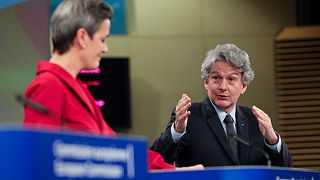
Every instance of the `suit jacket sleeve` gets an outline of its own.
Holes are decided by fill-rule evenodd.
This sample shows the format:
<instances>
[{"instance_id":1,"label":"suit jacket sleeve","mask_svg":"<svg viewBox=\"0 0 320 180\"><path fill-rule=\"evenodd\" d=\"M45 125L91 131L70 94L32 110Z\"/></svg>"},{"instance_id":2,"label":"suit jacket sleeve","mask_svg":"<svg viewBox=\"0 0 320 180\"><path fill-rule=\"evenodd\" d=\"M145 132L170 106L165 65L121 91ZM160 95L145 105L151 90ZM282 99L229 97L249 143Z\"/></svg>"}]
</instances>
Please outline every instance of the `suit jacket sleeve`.
<instances>
[{"instance_id":1,"label":"suit jacket sleeve","mask_svg":"<svg viewBox=\"0 0 320 180\"><path fill-rule=\"evenodd\" d=\"M160 136L153 144L150 149L155 151L161 154L165 160L167 162L172 164L174 162L177 151L178 143L174 143L171 133L171 127L174 122L176 118L175 113L175 109L173 109L170 119L165 130Z\"/></svg>"},{"instance_id":2,"label":"suit jacket sleeve","mask_svg":"<svg viewBox=\"0 0 320 180\"><path fill-rule=\"evenodd\" d=\"M288 167L292 167L292 158L287 146L282 138L282 144L280 153L277 152L273 150L266 146L265 147L266 152L269 154L272 165L273 166L279 166Z\"/></svg>"}]
</instances>

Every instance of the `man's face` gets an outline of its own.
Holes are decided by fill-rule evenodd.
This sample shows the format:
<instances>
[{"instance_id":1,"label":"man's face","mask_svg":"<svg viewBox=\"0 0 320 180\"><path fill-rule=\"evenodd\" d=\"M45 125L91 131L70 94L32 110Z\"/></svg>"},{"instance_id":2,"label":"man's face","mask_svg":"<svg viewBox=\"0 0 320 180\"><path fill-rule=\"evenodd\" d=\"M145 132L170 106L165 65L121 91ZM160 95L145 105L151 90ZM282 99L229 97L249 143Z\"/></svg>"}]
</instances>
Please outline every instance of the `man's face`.
<instances>
[{"instance_id":1,"label":"man's face","mask_svg":"<svg viewBox=\"0 0 320 180\"><path fill-rule=\"evenodd\" d=\"M110 21L108 18L101 23L100 27L96 33L94 34L92 40L90 37L86 45L87 47L86 52L85 69L96 69L99 65L102 55L108 51L108 49L106 41L109 35L110 29Z\"/></svg>"},{"instance_id":2,"label":"man's face","mask_svg":"<svg viewBox=\"0 0 320 180\"><path fill-rule=\"evenodd\" d=\"M236 71L232 65L226 62L221 60L216 60L212 65L211 72L209 75L208 80L205 80L204 85L207 92L208 96L215 105L222 110L229 113L237 102L240 95L246 91L247 85L242 83L242 74Z\"/></svg>"}]
</instances>

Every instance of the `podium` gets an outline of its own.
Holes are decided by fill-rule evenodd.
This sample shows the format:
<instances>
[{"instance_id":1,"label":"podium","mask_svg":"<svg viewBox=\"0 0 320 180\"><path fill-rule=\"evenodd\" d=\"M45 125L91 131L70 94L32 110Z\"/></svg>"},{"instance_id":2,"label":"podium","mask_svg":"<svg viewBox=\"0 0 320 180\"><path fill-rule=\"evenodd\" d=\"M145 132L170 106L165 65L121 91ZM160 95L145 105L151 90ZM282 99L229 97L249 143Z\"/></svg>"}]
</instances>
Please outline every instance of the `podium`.
<instances>
[{"instance_id":1,"label":"podium","mask_svg":"<svg viewBox=\"0 0 320 180\"><path fill-rule=\"evenodd\" d=\"M247 180L253 179L266 180L320 180L320 175L318 171L304 170L300 169L288 168L277 167L255 166L239 166L235 167L235 166L230 167L226 166L227 167L207 168L205 170L185 171L155 171L150 173L150 180L175 180L180 179L197 180L201 179L202 180Z\"/></svg>"},{"instance_id":2,"label":"podium","mask_svg":"<svg viewBox=\"0 0 320 180\"><path fill-rule=\"evenodd\" d=\"M104 137L85 134L80 134L64 132L56 132L32 129L10 128L0 128L0 180L19 180L23 179L30 180L72 179L76 180L81 179L119 179L142 180L171 180L184 179L197 180L201 179L230 180L238 179L281 180L320 180L318 171L274 167L258 166L223 167L211 168L207 168L203 170L186 171L170 170L154 171L148 172L147 165L147 142L145 138L122 137Z\"/></svg>"},{"instance_id":3,"label":"podium","mask_svg":"<svg viewBox=\"0 0 320 180\"><path fill-rule=\"evenodd\" d=\"M131 138L123 137L111 138L90 135L86 134L76 134L64 132L55 132L41 131L33 129L5 129L0 129L0 180L19 180L23 179L34 180L71 179L147 179L146 153L147 145L146 140L142 138Z\"/></svg>"}]
</instances>

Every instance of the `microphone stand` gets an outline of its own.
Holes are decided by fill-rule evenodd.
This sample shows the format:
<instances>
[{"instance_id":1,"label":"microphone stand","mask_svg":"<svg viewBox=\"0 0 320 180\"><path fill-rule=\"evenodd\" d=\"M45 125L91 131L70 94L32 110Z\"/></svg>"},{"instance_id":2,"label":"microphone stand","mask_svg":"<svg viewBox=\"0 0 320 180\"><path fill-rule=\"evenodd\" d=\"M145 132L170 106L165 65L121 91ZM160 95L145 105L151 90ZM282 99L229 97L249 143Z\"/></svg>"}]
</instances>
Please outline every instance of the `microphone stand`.
<instances>
[{"instance_id":1,"label":"microphone stand","mask_svg":"<svg viewBox=\"0 0 320 180\"><path fill-rule=\"evenodd\" d=\"M22 95L18 94L16 96L16 100L20 103L29 107L30 107L38 112L39 112L43 114L49 115L51 114L47 108L46 108L42 105Z\"/></svg>"},{"instance_id":2,"label":"microphone stand","mask_svg":"<svg viewBox=\"0 0 320 180\"><path fill-rule=\"evenodd\" d=\"M243 139L238 137L238 136L234 134L230 134L230 137L234 139L242 144L245 144L243 145L250 147L250 145L254 151L255 150L258 151L264 155L267 161L267 165L270 167L271 166L271 162L270 157L263 149L253 146L252 147L251 144L250 143Z\"/></svg>"},{"instance_id":3,"label":"microphone stand","mask_svg":"<svg viewBox=\"0 0 320 180\"><path fill-rule=\"evenodd\" d=\"M16 100L20 103L29 107L40 113L48 116L56 120L57 120L61 121L61 126L63 130L65 119L60 118L60 117L53 113L48 109L42 105L38 103L23 95L19 94L16 95Z\"/></svg>"},{"instance_id":4,"label":"microphone stand","mask_svg":"<svg viewBox=\"0 0 320 180\"><path fill-rule=\"evenodd\" d=\"M19 94L17 94L16 97L15 97L18 103L25 105L42 114L46 115L52 119L60 121L60 131L63 132L67 131L68 132L79 132L83 133L84 131L80 129L72 128L65 126L65 122L69 119L62 118L48 109L48 108L41 104L23 95Z\"/></svg>"}]
</instances>

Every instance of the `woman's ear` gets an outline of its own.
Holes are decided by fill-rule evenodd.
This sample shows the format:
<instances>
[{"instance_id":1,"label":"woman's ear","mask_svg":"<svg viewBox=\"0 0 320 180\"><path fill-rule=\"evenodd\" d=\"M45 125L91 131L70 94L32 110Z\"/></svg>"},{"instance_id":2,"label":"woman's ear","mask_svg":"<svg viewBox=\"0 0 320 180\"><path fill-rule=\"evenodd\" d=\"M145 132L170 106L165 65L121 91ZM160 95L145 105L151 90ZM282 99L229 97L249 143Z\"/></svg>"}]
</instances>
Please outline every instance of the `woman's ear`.
<instances>
[{"instance_id":1,"label":"woman's ear","mask_svg":"<svg viewBox=\"0 0 320 180\"><path fill-rule=\"evenodd\" d=\"M76 35L76 41L79 46L79 47L84 48L86 48L87 41L89 37L88 33L87 32L84 28L81 28L77 30Z\"/></svg>"}]
</instances>

